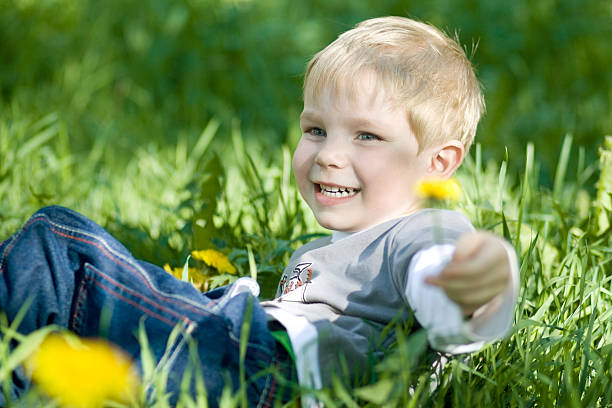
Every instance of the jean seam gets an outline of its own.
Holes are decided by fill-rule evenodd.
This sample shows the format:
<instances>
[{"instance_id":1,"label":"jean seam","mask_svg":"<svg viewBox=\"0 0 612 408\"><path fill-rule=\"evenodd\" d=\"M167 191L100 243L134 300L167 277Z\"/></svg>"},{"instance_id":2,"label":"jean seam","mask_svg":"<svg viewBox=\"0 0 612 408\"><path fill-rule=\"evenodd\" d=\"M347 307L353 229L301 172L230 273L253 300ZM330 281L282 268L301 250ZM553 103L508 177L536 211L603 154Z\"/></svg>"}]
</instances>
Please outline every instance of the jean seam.
<instances>
[{"instance_id":1,"label":"jean seam","mask_svg":"<svg viewBox=\"0 0 612 408\"><path fill-rule=\"evenodd\" d=\"M270 384L271 380L275 382L275 378L272 374L268 374L266 377L266 382L260 396L259 400L257 404L257 408L263 408L269 406L268 402L270 398L269 397L269 393L268 391L273 385Z\"/></svg>"},{"instance_id":2,"label":"jean seam","mask_svg":"<svg viewBox=\"0 0 612 408\"><path fill-rule=\"evenodd\" d=\"M189 318L181 315L173 310L166 307L162 304L149 299L145 296L143 296L118 282L114 279L107 275L90 264L86 264L84 268L91 270L95 274L106 281L109 284L124 292L126 292L135 297L155 308L161 311L165 312L174 317L179 321L184 321L188 323L194 322ZM213 315L209 317L218 317Z\"/></svg>"},{"instance_id":3,"label":"jean seam","mask_svg":"<svg viewBox=\"0 0 612 408\"><path fill-rule=\"evenodd\" d=\"M99 280L93 280L94 284L106 292L111 294L118 299L139 309L147 315L160 321L172 327L173 327L180 323L181 321L187 323L192 323L191 319L184 317L180 317L173 313L169 313L178 320L174 322L146 306L144 304L138 303L122 295L106 285ZM84 266L99 276L103 276L103 274L98 274L99 271L89 264ZM165 311L165 309L155 302L149 301L148 303L155 308ZM110 285L119 290L124 291L124 287L116 285L111 282ZM142 300L146 300L146 298L139 296L135 296Z\"/></svg>"},{"instance_id":4,"label":"jean seam","mask_svg":"<svg viewBox=\"0 0 612 408\"><path fill-rule=\"evenodd\" d=\"M82 307L87 297L87 293L86 286L92 282L93 280L91 276L87 274L84 274L83 278L80 282L78 288L77 297L74 304L74 308L69 322L68 328L72 330L76 333L80 333L82 326Z\"/></svg>"},{"instance_id":5,"label":"jean seam","mask_svg":"<svg viewBox=\"0 0 612 408\"><path fill-rule=\"evenodd\" d=\"M278 368L278 373L274 371L267 375L266 382L260 394L260 397L257 404L257 408L262 408L271 407L277 391L278 383L277 375L283 375L282 364L280 360L280 344L276 343L275 345L276 347L275 351L270 360L269 366L273 366Z\"/></svg>"},{"instance_id":6,"label":"jean seam","mask_svg":"<svg viewBox=\"0 0 612 408\"><path fill-rule=\"evenodd\" d=\"M33 224L36 220L32 219L24 225L18 232L9 239L7 245L3 249L2 254L0 254L0 276L4 271L4 264L7 256L9 255L18 239L24 233L27 228Z\"/></svg>"}]
</instances>

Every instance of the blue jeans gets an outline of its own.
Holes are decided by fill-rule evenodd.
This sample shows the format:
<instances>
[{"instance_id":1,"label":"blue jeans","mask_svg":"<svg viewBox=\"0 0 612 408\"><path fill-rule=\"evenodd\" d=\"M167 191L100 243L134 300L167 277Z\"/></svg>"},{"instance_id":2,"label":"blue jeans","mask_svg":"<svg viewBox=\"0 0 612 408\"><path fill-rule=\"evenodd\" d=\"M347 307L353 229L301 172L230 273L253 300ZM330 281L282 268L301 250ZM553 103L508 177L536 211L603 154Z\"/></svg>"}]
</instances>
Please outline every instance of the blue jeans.
<instances>
[{"instance_id":1,"label":"blue jeans","mask_svg":"<svg viewBox=\"0 0 612 408\"><path fill-rule=\"evenodd\" d=\"M250 316L250 327L244 366L249 404L255 406L271 406L279 390L278 375L261 371L276 366L285 374L292 372L286 353L270 335L265 312L250 292L234 290L235 284L202 294L190 284L176 279L159 267L136 259L103 228L81 215L63 207L47 207L34 214L21 230L0 245L0 312L5 312L10 323L28 298L31 302L18 331L26 334L46 325L53 324L65 327L83 337L101 336L118 345L133 357L140 367L139 325L144 325L151 350L159 361L169 347L166 357L170 374L167 388L176 400L182 375L191 362L187 339L192 338L195 342L209 401L213 407L217 405L224 386L230 382L235 391L240 385L240 365L239 350L241 331L246 316ZM14 379L14 391L17 395L27 384L27 379L17 374ZM183 332L168 346L169 335L177 325L182 325Z\"/></svg>"}]
</instances>

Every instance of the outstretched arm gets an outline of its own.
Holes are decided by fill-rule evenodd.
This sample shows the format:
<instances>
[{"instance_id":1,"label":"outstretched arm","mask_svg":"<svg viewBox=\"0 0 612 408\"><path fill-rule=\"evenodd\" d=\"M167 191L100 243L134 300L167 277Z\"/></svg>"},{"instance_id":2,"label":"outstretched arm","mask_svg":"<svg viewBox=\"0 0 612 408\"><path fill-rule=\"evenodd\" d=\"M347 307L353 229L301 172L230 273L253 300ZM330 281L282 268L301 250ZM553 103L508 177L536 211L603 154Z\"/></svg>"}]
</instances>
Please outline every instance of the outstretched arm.
<instances>
[{"instance_id":1,"label":"outstretched arm","mask_svg":"<svg viewBox=\"0 0 612 408\"><path fill-rule=\"evenodd\" d=\"M470 316L477 310L508 289L512 282L512 260L507 243L492 233L481 231L465 234L457 241L456 248L450 261L438 276L431 276L426 278L425 282L442 288L448 297L459 306L464 316Z\"/></svg>"},{"instance_id":2,"label":"outstretched arm","mask_svg":"<svg viewBox=\"0 0 612 408\"><path fill-rule=\"evenodd\" d=\"M502 239L493 234L481 231L464 234L455 245L447 244L435 245L419 252L414 256L409 269L406 291L406 297L421 325L428 330L428 338L431 346L442 351L453 353L472 352L482 347L486 342L502 338L510 329L517 297L519 280L517 259L513 248Z\"/></svg>"}]
</instances>

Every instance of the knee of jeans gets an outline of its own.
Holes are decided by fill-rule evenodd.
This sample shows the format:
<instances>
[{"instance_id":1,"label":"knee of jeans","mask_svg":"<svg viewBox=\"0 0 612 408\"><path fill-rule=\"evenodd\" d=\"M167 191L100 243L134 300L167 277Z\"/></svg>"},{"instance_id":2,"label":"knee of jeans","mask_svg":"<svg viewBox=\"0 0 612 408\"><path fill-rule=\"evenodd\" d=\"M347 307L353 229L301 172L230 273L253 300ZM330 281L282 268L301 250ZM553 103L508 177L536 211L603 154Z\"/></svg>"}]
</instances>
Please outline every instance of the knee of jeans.
<instances>
[{"instance_id":1,"label":"knee of jeans","mask_svg":"<svg viewBox=\"0 0 612 408\"><path fill-rule=\"evenodd\" d=\"M68 216L73 216L77 213L70 209L62 206L56 205L52 205L40 208L33 216L40 215L44 215L50 218L54 218L57 217L62 218Z\"/></svg>"},{"instance_id":2,"label":"knee of jeans","mask_svg":"<svg viewBox=\"0 0 612 408\"><path fill-rule=\"evenodd\" d=\"M84 216L80 214L75 211L65 207L56 205L50 205L52 206L47 206L40 209L31 217L34 218L42 215L49 220L60 224L67 225L80 226L84 224L87 224L88 220Z\"/></svg>"}]
</instances>

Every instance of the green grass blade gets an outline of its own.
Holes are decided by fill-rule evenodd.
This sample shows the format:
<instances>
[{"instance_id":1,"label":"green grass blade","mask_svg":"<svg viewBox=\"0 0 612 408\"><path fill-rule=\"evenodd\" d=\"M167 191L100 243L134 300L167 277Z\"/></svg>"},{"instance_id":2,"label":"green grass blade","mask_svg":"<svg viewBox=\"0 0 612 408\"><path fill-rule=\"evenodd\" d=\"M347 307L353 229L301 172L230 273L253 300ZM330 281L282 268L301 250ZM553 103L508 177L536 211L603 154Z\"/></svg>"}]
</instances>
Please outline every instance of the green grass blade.
<instances>
[{"instance_id":1,"label":"green grass blade","mask_svg":"<svg viewBox=\"0 0 612 408\"><path fill-rule=\"evenodd\" d=\"M567 134L564 138L554 180L553 197L558 200L562 199L561 198L562 188L564 184L568 166L573 138L572 138L571 134Z\"/></svg>"}]
</instances>

